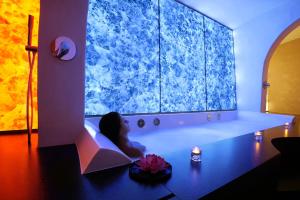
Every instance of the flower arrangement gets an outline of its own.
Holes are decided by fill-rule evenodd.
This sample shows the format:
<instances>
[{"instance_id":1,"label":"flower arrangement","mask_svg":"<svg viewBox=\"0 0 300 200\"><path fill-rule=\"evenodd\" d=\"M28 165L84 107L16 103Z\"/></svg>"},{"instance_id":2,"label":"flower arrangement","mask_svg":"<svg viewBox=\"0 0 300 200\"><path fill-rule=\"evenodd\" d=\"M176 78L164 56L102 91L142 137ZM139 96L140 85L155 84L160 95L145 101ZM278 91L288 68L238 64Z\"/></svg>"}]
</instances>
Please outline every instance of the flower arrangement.
<instances>
[{"instance_id":1,"label":"flower arrangement","mask_svg":"<svg viewBox=\"0 0 300 200\"><path fill-rule=\"evenodd\" d=\"M145 183L153 183L157 182L164 181L171 177L172 172L172 168L171 164L167 162L161 157L157 155L153 154L149 154L144 157L143 157L139 160L132 163L129 168L129 175L132 179Z\"/></svg>"},{"instance_id":2,"label":"flower arrangement","mask_svg":"<svg viewBox=\"0 0 300 200\"><path fill-rule=\"evenodd\" d=\"M169 164L161 157L154 154L149 154L139 160L138 162L137 160L137 164L140 169L145 172L150 172L151 174L155 174L168 168L169 166Z\"/></svg>"}]
</instances>

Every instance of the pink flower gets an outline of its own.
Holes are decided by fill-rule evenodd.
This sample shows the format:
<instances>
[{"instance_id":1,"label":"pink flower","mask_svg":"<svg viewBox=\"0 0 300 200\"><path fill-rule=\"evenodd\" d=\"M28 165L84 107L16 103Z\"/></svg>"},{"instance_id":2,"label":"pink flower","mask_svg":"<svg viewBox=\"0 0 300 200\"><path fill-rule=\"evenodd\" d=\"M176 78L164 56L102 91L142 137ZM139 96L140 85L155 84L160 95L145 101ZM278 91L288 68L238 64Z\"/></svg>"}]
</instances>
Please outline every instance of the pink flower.
<instances>
[{"instance_id":1,"label":"pink flower","mask_svg":"<svg viewBox=\"0 0 300 200\"><path fill-rule=\"evenodd\" d=\"M146 172L150 172L150 173L154 174L167 168L168 166L168 165L163 158L154 154L149 154L145 157L141 158L137 163L140 169Z\"/></svg>"}]
</instances>

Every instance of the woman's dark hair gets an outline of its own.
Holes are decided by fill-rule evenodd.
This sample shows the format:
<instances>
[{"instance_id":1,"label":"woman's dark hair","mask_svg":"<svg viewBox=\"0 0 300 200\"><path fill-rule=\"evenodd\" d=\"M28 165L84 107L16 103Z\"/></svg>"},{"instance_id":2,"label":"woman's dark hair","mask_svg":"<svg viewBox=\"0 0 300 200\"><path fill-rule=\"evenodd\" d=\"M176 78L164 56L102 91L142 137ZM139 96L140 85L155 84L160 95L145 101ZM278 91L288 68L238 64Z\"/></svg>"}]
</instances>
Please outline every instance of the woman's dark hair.
<instances>
[{"instance_id":1,"label":"woman's dark hair","mask_svg":"<svg viewBox=\"0 0 300 200\"><path fill-rule=\"evenodd\" d=\"M102 116L101 120L99 122L99 128L100 132L110 139L114 144L119 145L119 137L121 126L121 117L119 113L117 112L111 112Z\"/></svg>"}]
</instances>

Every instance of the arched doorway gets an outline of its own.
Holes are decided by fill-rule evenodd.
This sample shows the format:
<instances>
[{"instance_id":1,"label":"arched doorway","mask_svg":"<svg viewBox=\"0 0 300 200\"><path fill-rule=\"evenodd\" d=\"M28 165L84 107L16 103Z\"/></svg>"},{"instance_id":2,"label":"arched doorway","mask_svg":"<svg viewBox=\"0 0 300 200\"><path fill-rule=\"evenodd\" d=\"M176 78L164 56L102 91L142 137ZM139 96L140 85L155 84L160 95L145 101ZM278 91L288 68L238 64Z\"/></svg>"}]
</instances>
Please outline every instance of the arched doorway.
<instances>
[{"instance_id":1,"label":"arched doorway","mask_svg":"<svg viewBox=\"0 0 300 200\"><path fill-rule=\"evenodd\" d=\"M279 36L270 49L264 64L263 81L261 112L265 112L296 115L296 120L300 118L300 48L300 19L299 19L291 25Z\"/></svg>"}]
</instances>

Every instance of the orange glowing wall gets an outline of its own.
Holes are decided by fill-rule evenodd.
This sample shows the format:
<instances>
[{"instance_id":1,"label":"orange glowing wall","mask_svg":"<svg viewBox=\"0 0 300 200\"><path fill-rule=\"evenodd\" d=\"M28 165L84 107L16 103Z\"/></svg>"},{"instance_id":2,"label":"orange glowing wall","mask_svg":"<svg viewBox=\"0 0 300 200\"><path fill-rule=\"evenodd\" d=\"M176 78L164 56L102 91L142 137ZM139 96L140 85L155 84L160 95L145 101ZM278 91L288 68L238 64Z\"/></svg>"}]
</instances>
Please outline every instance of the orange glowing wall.
<instances>
[{"instance_id":1,"label":"orange glowing wall","mask_svg":"<svg viewBox=\"0 0 300 200\"><path fill-rule=\"evenodd\" d=\"M274 113L278 113L300 115L300 100L299 96L300 92L300 62L299 58L300 54L300 39L296 39L280 45L275 51L270 60L268 74L268 82L270 83L269 92L269 111Z\"/></svg>"},{"instance_id":2,"label":"orange glowing wall","mask_svg":"<svg viewBox=\"0 0 300 200\"><path fill-rule=\"evenodd\" d=\"M34 15L34 24L32 45L37 46L38 36L38 25L40 4L40 0L0 0L0 70L0 131L15 130L19 130L26 129L26 104L27 84L29 68L27 53L24 47L27 42L27 32L28 14ZM37 59L36 57L33 75L33 89L34 115L33 128L37 129Z\"/></svg>"}]
</instances>

